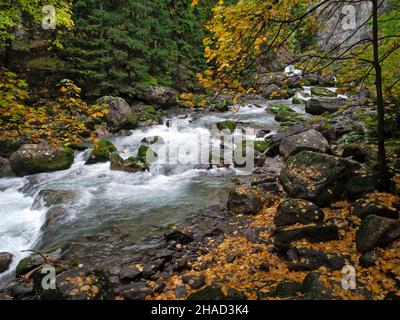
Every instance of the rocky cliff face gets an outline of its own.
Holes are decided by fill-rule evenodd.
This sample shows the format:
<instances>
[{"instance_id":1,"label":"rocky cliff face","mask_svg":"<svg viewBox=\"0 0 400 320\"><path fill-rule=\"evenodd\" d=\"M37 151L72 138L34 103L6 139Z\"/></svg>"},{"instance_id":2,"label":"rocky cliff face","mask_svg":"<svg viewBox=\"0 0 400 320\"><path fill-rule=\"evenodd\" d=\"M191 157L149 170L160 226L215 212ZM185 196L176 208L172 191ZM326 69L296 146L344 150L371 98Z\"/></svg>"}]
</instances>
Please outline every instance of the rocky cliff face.
<instances>
[{"instance_id":1,"label":"rocky cliff face","mask_svg":"<svg viewBox=\"0 0 400 320\"><path fill-rule=\"evenodd\" d=\"M333 49L339 46L343 50L351 46L364 39L370 39L372 35L370 27L366 22L371 18L372 10L372 5L371 1L331 1L325 6L321 7L318 14L321 14L320 22L323 29L319 33L319 44L321 48ZM384 10L388 8L388 1L384 0L384 2L381 6L380 10Z\"/></svg>"}]
</instances>

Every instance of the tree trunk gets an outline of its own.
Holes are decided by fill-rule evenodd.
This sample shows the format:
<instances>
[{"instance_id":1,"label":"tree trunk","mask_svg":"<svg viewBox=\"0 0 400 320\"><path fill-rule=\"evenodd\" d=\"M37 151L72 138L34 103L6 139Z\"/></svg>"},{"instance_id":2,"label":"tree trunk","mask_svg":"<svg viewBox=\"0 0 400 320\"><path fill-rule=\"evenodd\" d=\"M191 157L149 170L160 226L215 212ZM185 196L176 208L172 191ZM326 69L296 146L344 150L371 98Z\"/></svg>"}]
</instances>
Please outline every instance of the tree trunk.
<instances>
[{"instance_id":1,"label":"tree trunk","mask_svg":"<svg viewBox=\"0 0 400 320\"><path fill-rule=\"evenodd\" d=\"M371 0L373 5L373 45L374 65L376 77L375 81L376 93L376 98L378 118L378 143L379 171L383 186L382 186L384 190L389 190L391 187L391 181L388 170L386 153L385 146L385 133L384 128L385 108L385 104L383 95L382 82L382 70L380 61L379 56L379 36L378 13L378 0Z\"/></svg>"}]
</instances>

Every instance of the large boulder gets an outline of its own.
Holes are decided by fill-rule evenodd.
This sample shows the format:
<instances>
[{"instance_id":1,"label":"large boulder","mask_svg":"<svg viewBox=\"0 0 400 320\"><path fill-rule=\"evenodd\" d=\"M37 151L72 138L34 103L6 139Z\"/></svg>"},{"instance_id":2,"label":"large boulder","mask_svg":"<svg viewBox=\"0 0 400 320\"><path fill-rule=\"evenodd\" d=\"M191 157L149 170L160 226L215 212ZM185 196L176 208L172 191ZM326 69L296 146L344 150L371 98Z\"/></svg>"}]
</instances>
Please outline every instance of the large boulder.
<instances>
[{"instance_id":1,"label":"large boulder","mask_svg":"<svg viewBox=\"0 0 400 320\"><path fill-rule=\"evenodd\" d=\"M277 155L279 152L279 147L282 141L286 138L309 130L312 129L310 125L305 123L301 123L303 124L298 124L287 128L283 130L272 136L270 140L270 144L267 151L266 150L266 155L271 157Z\"/></svg>"},{"instance_id":2,"label":"large boulder","mask_svg":"<svg viewBox=\"0 0 400 320\"><path fill-rule=\"evenodd\" d=\"M169 107L177 105L178 93L173 89L168 87L155 85L154 86L150 86L143 90L138 96L139 98L147 103L154 104L164 107Z\"/></svg>"},{"instance_id":3,"label":"large boulder","mask_svg":"<svg viewBox=\"0 0 400 320\"><path fill-rule=\"evenodd\" d=\"M27 144L29 145L24 145L10 157L10 165L13 172L19 176L25 176L45 172L49 172L69 169L74 161L74 152L70 149L54 148L46 144Z\"/></svg>"},{"instance_id":4,"label":"large boulder","mask_svg":"<svg viewBox=\"0 0 400 320\"><path fill-rule=\"evenodd\" d=\"M123 99L118 97L109 96L105 96L99 99L95 102L100 105L106 105L109 111L105 116L105 120L109 128L113 131L118 131L122 129L135 129L138 123L138 119L134 111L127 102Z\"/></svg>"},{"instance_id":5,"label":"large boulder","mask_svg":"<svg viewBox=\"0 0 400 320\"><path fill-rule=\"evenodd\" d=\"M290 136L282 140L280 147L280 152L281 156L285 159L298 153L305 150L318 152L325 153L329 151L330 147L328 142L323 135L319 131L311 130L291 136Z\"/></svg>"},{"instance_id":6,"label":"large boulder","mask_svg":"<svg viewBox=\"0 0 400 320\"><path fill-rule=\"evenodd\" d=\"M0 252L0 273L2 273L8 270L8 269L11 264L13 257L14 256L10 253L6 252Z\"/></svg>"},{"instance_id":7,"label":"large boulder","mask_svg":"<svg viewBox=\"0 0 400 320\"><path fill-rule=\"evenodd\" d=\"M85 164L89 165L98 163L102 163L110 161L110 158L113 153L117 151L117 149L114 144L113 144L108 140L103 139L97 142L96 143L90 155Z\"/></svg>"},{"instance_id":8,"label":"large boulder","mask_svg":"<svg viewBox=\"0 0 400 320\"><path fill-rule=\"evenodd\" d=\"M378 173L370 172L365 173L361 172L351 178L347 183L345 188L346 190L346 194L349 199L354 200L359 198L365 194L371 193L378 190L382 187L381 180Z\"/></svg>"},{"instance_id":9,"label":"large boulder","mask_svg":"<svg viewBox=\"0 0 400 320\"><path fill-rule=\"evenodd\" d=\"M263 203L259 197L255 195L252 191L248 190L236 189L229 194L227 205L228 210L233 214L246 214L250 215L253 214L257 214L261 211L263 207Z\"/></svg>"},{"instance_id":10,"label":"large boulder","mask_svg":"<svg viewBox=\"0 0 400 320\"><path fill-rule=\"evenodd\" d=\"M275 95L278 96L282 90L281 88L274 84L270 84L270 85L264 87L260 90L260 94L267 99L273 98Z\"/></svg>"},{"instance_id":11,"label":"large boulder","mask_svg":"<svg viewBox=\"0 0 400 320\"><path fill-rule=\"evenodd\" d=\"M313 96L308 102L306 106L306 112L310 114L317 115L321 115L325 113L334 113L338 111L342 108L346 106L347 102L347 100L346 99L331 97L319 97Z\"/></svg>"},{"instance_id":12,"label":"large boulder","mask_svg":"<svg viewBox=\"0 0 400 320\"><path fill-rule=\"evenodd\" d=\"M356 241L357 249L361 252L367 252L376 247L383 247L387 245L400 238L400 221L374 215L369 215L363 220L359 230L358 230L356 234Z\"/></svg>"},{"instance_id":13,"label":"large boulder","mask_svg":"<svg viewBox=\"0 0 400 320\"><path fill-rule=\"evenodd\" d=\"M281 173L280 178L284 188L290 197L305 199L311 201L321 207L325 206L340 198L344 190L344 186L349 179L353 176L354 172L358 167L356 163L345 159L324 154L308 151L303 151L288 159Z\"/></svg>"},{"instance_id":14,"label":"large boulder","mask_svg":"<svg viewBox=\"0 0 400 320\"><path fill-rule=\"evenodd\" d=\"M281 226L292 225L299 223L304 224L318 223L323 222L324 218L324 214L322 210L318 207L312 203L306 200L296 199L287 199L278 206L274 220L275 225L279 227Z\"/></svg>"},{"instance_id":15,"label":"large boulder","mask_svg":"<svg viewBox=\"0 0 400 320\"><path fill-rule=\"evenodd\" d=\"M351 158L356 161L362 163L370 163L377 162L378 160L378 155L376 151L372 147L360 144L348 144L344 146L342 156L348 158L352 157Z\"/></svg>"}]
</instances>

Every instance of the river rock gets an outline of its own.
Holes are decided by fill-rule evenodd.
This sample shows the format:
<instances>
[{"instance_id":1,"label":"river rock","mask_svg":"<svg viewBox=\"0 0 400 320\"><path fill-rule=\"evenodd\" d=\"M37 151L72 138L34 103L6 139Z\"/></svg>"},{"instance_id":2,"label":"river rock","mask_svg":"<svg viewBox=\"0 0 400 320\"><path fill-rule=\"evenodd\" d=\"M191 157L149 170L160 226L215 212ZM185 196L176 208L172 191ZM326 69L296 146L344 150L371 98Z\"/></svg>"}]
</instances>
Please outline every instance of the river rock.
<instances>
[{"instance_id":1,"label":"river rock","mask_svg":"<svg viewBox=\"0 0 400 320\"><path fill-rule=\"evenodd\" d=\"M374 215L369 215L363 220L359 230L358 230L356 234L356 241L357 249L361 252L367 252L376 247L383 247L387 245L400 238L400 221Z\"/></svg>"},{"instance_id":2,"label":"river rock","mask_svg":"<svg viewBox=\"0 0 400 320\"><path fill-rule=\"evenodd\" d=\"M5 252L0 252L0 273L7 271L12 262L13 256L11 253Z\"/></svg>"},{"instance_id":3,"label":"river rock","mask_svg":"<svg viewBox=\"0 0 400 320\"><path fill-rule=\"evenodd\" d=\"M355 202L353 209L353 214L357 216L362 219L365 219L368 215L372 215L394 219L398 219L399 215L398 204L394 203L393 201L389 202L388 200L383 199L379 199L379 197L371 197L367 196L360 199Z\"/></svg>"},{"instance_id":4,"label":"river rock","mask_svg":"<svg viewBox=\"0 0 400 320\"><path fill-rule=\"evenodd\" d=\"M112 298L110 294L110 282L106 274L99 270L94 270L86 268L75 268L64 271L57 275L56 280L56 289L43 290L41 287L41 274L38 278L35 274L37 281L37 289L40 293L40 300L104 300Z\"/></svg>"},{"instance_id":5,"label":"river rock","mask_svg":"<svg viewBox=\"0 0 400 320\"><path fill-rule=\"evenodd\" d=\"M311 271L316 270L322 267L326 267L332 270L340 270L346 265L346 261L345 257L339 254L333 253L328 254L323 251L313 249L309 248L292 248L288 250L287 256L289 261L288 266L291 271Z\"/></svg>"},{"instance_id":6,"label":"river rock","mask_svg":"<svg viewBox=\"0 0 400 320\"><path fill-rule=\"evenodd\" d=\"M318 152L325 153L329 151L330 149L329 143L321 133L315 130L311 130L305 132L294 135L288 137L283 139L280 145L280 152L281 156L285 159L298 153L305 150Z\"/></svg>"},{"instance_id":7,"label":"river rock","mask_svg":"<svg viewBox=\"0 0 400 320\"><path fill-rule=\"evenodd\" d=\"M376 151L371 147L365 145L355 144L346 144L344 147L343 151L342 156L346 158L351 158L356 161L362 163L367 163L376 162L378 159L378 155Z\"/></svg>"},{"instance_id":8,"label":"river rock","mask_svg":"<svg viewBox=\"0 0 400 320\"><path fill-rule=\"evenodd\" d=\"M117 154L115 153L111 155L110 168L110 170L115 171L123 171L125 172L134 173L148 170L148 166L147 164L142 162L139 158L135 157L131 157L127 159L124 159Z\"/></svg>"},{"instance_id":9,"label":"river rock","mask_svg":"<svg viewBox=\"0 0 400 320\"><path fill-rule=\"evenodd\" d=\"M50 208L46 213L45 221L41 228L42 231L45 231L54 221L67 215L68 213L67 209L61 206L57 206Z\"/></svg>"},{"instance_id":10,"label":"river rock","mask_svg":"<svg viewBox=\"0 0 400 320\"><path fill-rule=\"evenodd\" d=\"M310 272L304 279L302 284L302 288L301 290L303 294L302 300L328 300L332 299L332 291L328 288L325 287L320 280L320 276L318 273L314 272Z\"/></svg>"},{"instance_id":11,"label":"river rock","mask_svg":"<svg viewBox=\"0 0 400 320\"><path fill-rule=\"evenodd\" d=\"M324 218L324 213L319 207L308 201L299 199L289 199L284 201L278 206L274 220L275 225L279 227L282 226L293 225L298 223L301 224L305 224L318 223L323 222Z\"/></svg>"},{"instance_id":12,"label":"river rock","mask_svg":"<svg viewBox=\"0 0 400 320\"><path fill-rule=\"evenodd\" d=\"M182 227L178 227L170 230L168 230L164 233L164 237L166 241L175 241L181 244L187 244L194 241L194 239L193 232L188 228Z\"/></svg>"},{"instance_id":13,"label":"river rock","mask_svg":"<svg viewBox=\"0 0 400 320\"><path fill-rule=\"evenodd\" d=\"M139 99L143 100L147 103L158 105L164 107L171 107L177 105L178 93L173 89L169 87L156 85L148 87L138 94Z\"/></svg>"},{"instance_id":14,"label":"river rock","mask_svg":"<svg viewBox=\"0 0 400 320\"><path fill-rule=\"evenodd\" d=\"M150 164L154 162L158 157L158 155L153 149L146 145L141 145L138 151L138 159L142 162L146 164Z\"/></svg>"},{"instance_id":15,"label":"river rock","mask_svg":"<svg viewBox=\"0 0 400 320\"><path fill-rule=\"evenodd\" d=\"M278 155L281 142L286 138L309 130L313 128L308 124L302 123L303 124L298 124L287 128L276 134L271 137L269 146L266 152L266 155L270 157L274 157L274 156Z\"/></svg>"},{"instance_id":16,"label":"river rock","mask_svg":"<svg viewBox=\"0 0 400 320\"><path fill-rule=\"evenodd\" d=\"M345 159L324 154L308 151L303 151L288 159L281 173L280 177L283 187L290 197L305 199L311 201L321 207L327 205L340 198L344 190L345 183L353 176L355 170L358 168L357 164Z\"/></svg>"},{"instance_id":17,"label":"river rock","mask_svg":"<svg viewBox=\"0 0 400 320\"><path fill-rule=\"evenodd\" d=\"M275 239L275 244L279 247L283 248L290 244L291 242L303 239L305 239L312 243L332 241L339 240L339 235L338 226L330 224L328 225L317 225L313 226L301 227L294 229L279 229L275 231L273 235Z\"/></svg>"},{"instance_id":18,"label":"river rock","mask_svg":"<svg viewBox=\"0 0 400 320\"><path fill-rule=\"evenodd\" d=\"M138 120L133 109L130 106L125 100L119 97L109 96L105 96L95 101L99 105L106 105L109 111L104 117L107 124L110 129L115 132L124 129L135 129L137 126Z\"/></svg>"},{"instance_id":19,"label":"river rock","mask_svg":"<svg viewBox=\"0 0 400 320\"><path fill-rule=\"evenodd\" d=\"M358 173L350 179L347 183L345 188L347 197L352 200L358 199L360 197L366 194L371 193L380 189L382 187L379 175L376 173L366 173Z\"/></svg>"},{"instance_id":20,"label":"river rock","mask_svg":"<svg viewBox=\"0 0 400 320\"><path fill-rule=\"evenodd\" d=\"M85 164L90 165L98 163L102 163L110 161L110 158L113 153L117 151L117 148L108 140L103 139L103 140L98 141L95 145L90 155Z\"/></svg>"},{"instance_id":21,"label":"river rock","mask_svg":"<svg viewBox=\"0 0 400 320\"><path fill-rule=\"evenodd\" d=\"M268 99L272 98L275 94L279 95L279 93L283 90L275 84L271 84L269 85L264 87L259 91L261 95L267 99Z\"/></svg>"},{"instance_id":22,"label":"river rock","mask_svg":"<svg viewBox=\"0 0 400 320\"><path fill-rule=\"evenodd\" d=\"M337 95L336 93L332 91L327 88L323 87L313 87L312 86L311 91L312 96L325 97L336 97Z\"/></svg>"},{"instance_id":23,"label":"river rock","mask_svg":"<svg viewBox=\"0 0 400 320\"><path fill-rule=\"evenodd\" d=\"M259 197L249 190L241 190L237 189L237 190L230 192L227 204L227 208L231 214L244 214L248 215L257 214L261 211L263 207L263 203Z\"/></svg>"},{"instance_id":24,"label":"river rock","mask_svg":"<svg viewBox=\"0 0 400 320\"><path fill-rule=\"evenodd\" d=\"M232 121L228 120L226 120L217 123L217 129L221 131L225 130L229 130L230 132L234 132L236 128L236 123Z\"/></svg>"},{"instance_id":25,"label":"river rock","mask_svg":"<svg viewBox=\"0 0 400 320\"><path fill-rule=\"evenodd\" d=\"M292 125L303 121L303 120L299 114L288 106L279 104L273 104L268 108L265 110L272 113L275 115L275 121L280 122L282 126Z\"/></svg>"},{"instance_id":26,"label":"river rock","mask_svg":"<svg viewBox=\"0 0 400 320\"><path fill-rule=\"evenodd\" d=\"M347 100L341 98L327 97L317 97L313 96L308 102L306 106L306 112L313 115L321 115L325 113L334 113L346 106L347 102Z\"/></svg>"},{"instance_id":27,"label":"river rock","mask_svg":"<svg viewBox=\"0 0 400 320\"><path fill-rule=\"evenodd\" d=\"M45 261L41 255L34 253L33 254L27 257L26 257L19 262L16 268L16 277L18 278L34 269L39 266L43 264ZM62 253L62 249L60 248L50 252L44 252L45 256L49 259L52 260L56 260L60 259Z\"/></svg>"},{"instance_id":28,"label":"river rock","mask_svg":"<svg viewBox=\"0 0 400 320\"><path fill-rule=\"evenodd\" d=\"M75 200L77 196L74 191L58 190L41 190L35 198L31 208L33 210L38 210L44 207L51 208L49 207L64 204L71 204Z\"/></svg>"},{"instance_id":29,"label":"river rock","mask_svg":"<svg viewBox=\"0 0 400 320\"><path fill-rule=\"evenodd\" d=\"M285 298L291 298L296 297L298 293L301 293L301 288L302 284L294 281L285 281L278 284L273 294L274 297Z\"/></svg>"},{"instance_id":30,"label":"river rock","mask_svg":"<svg viewBox=\"0 0 400 320\"><path fill-rule=\"evenodd\" d=\"M74 161L74 154L71 149L53 148L46 144L30 144L28 145L24 145L10 157L10 165L13 172L19 176L25 176L39 173L56 171L69 169Z\"/></svg>"},{"instance_id":31,"label":"river rock","mask_svg":"<svg viewBox=\"0 0 400 320\"><path fill-rule=\"evenodd\" d=\"M190 294L187 300L193 300L198 301L196 300L202 301L200 300L209 301L213 301L226 300L226 296L220 288L216 286L206 286L206 287L196 292Z\"/></svg>"}]
</instances>

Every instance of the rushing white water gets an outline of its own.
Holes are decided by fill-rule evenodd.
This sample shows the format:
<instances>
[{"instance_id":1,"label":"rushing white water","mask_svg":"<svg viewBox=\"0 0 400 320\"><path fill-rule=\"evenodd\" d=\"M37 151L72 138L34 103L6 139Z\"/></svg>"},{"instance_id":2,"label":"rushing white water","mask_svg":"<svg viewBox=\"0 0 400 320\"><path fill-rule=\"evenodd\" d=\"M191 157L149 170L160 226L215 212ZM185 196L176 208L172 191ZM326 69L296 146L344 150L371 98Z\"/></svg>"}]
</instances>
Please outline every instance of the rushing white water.
<instances>
[{"instance_id":1,"label":"rushing white water","mask_svg":"<svg viewBox=\"0 0 400 320\"><path fill-rule=\"evenodd\" d=\"M21 251L31 248L34 244L38 237L40 232L40 228L44 220L44 210L38 211L31 210L33 198L22 194L17 190L24 185L24 179L14 178L9 178L5 179L0 179L0 252L9 252L13 254L14 258L10 270L15 268L19 260L30 253ZM7 275L4 272L0 277Z\"/></svg>"},{"instance_id":2,"label":"rushing white water","mask_svg":"<svg viewBox=\"0 0 400 320\"><path fill-rule=\"evenodd\" d=\"M129 231L129 241L133 243L150 234L153 228L181 222L192 212L203 207L220 203L227 195L227 185L232 171L228 169L204 170L195 169L194 165L175 164L159 166L157 162L151 167L150 172L129 173L110 170L110 163L103 163L87 166L84 161L89 152L82 152L77 155L71 168L64 171L45 173L25 178L0 178L0 252L11 252L14 256L10 271L14 270L19 260L28 254L21 251L33 248L42 249L85 235L99 234L104 230L113 226L125 228ZM178 120L178 129L165 124L133 131L129 136L113 138L113 141L121 151L121 155L125 158L136 154L143 138L160 135L167 145L174 143L184 151L197 143L199 135L210 135L209 129L216 123L225 119L233 119L241 122L242 126L257 128L270 129L274 132L280 125L274 121L274 116L265 111L267 104L261 108L249 105L235 109L236 111L223 114L210 114L203 116L192 122L187 119ZM78 196L74 203L65 207L67 214L58 218L50 224L45 233L40 230L44 222L46 209L35 211L31 210L32 203L38 192L45 189L66 190L75 192ZM279 103L287 103L299 112L304 113L304 107L291 105L291 100ZM218 145L219 139L212 142ZM8 273L3 273L0 277L4 277Z\"/></svg>"}]
</instances>

